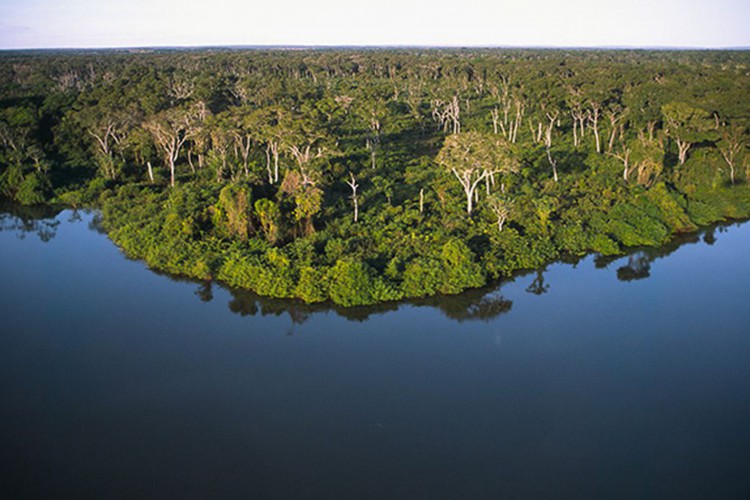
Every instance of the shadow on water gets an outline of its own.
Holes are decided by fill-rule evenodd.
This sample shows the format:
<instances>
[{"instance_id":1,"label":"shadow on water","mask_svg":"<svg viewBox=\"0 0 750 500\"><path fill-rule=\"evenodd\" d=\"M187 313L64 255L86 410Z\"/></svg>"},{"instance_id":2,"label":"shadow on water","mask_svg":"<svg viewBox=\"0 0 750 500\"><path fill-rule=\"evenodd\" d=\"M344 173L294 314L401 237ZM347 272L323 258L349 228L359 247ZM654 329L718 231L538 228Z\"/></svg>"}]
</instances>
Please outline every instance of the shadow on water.
<instances>
[{"instance_id":1,"label":"shadow on water","mask_svg":"<svg viewBox=\"0 0 750 500\"><path fill-rule=\"evenodd\" d=\"M687 245L702 243L711 246L718 240L717 233L725 233L729 227L739 224L736 222L726 222L711 226L698 232L677 235L662 247L648 247L632 248L626 255L608 256L597 255L594 260L596 269L607 269L609 265L626 257L627 262L615 270L619 281L628 282L650 278L651 264L657 260L668 257L680 248Z\"/></svg>"},{"instance_id":2,"label":"shadow on water","mask_svg":"<svg viewBox=\"0 0 750 500\"><path fill-rule=\"evenodd\" d=\"M545 293L549 290L549 284L545 283L544 273L548 267L544 267L535 271L536 275L534 279L530 285L526 289L527 292L536 295L541 295Z\"/></svg>"},{"instance_id":3,"label":"shadow on water","mask_svg":"<svg viewBox=\"0 0 750 500\"><path fill-rule=\"evenodd\" d=\"M58 227L61 221L55 219L64 209L60 207L40 206L25 206L4 202L0 202L0 231L4 231L15 232L18 239L23 239L30 234L35 234L43 242L48 242L56 236ZM70 212L77 216L77 211ZM72 218L70 222L75 222Z\"/></svg>"},{"instance_id":4,"label":"shadow on water","mask_svg":"<svg viewBox=\"0 0 750 500\"><path fill-rule=\"evenodd\" d=\"M415 300L383 303L369 306L349 307L341 307L331 303L308 304L298 300L269 298L244 290L228 288L208 281L198 284L195 294L203 301L210 301L214 299L213 286L221 286L229 291L231 298L228 304L230 311L243 316L277 316L288 315L293 324L302 324L313 315L323 313L333 313L350 321L364 322L372 316L394 311L405 305L416 307L429 307L441 311L446 317L458 321L479 320L488 321L510 310L512 306L512 301L505 299L498 288L487 288L472 290L453 296L438 296Z\"/></svg>"},{"instance_id":5,"label":"shadow on water","mask_svg":"<svg viewBox=\"0 0 750 500\"><path fill-rule=\"evenodd\" d=\"M513 302L504 297L501 289L503 285L533 274L532 282L524 289L528 293L539 296L548 292L551 286L544 279L548 266L535 270L518 272L507 280L491 283L484 287L449 296L438 296L356 307L341 307L329 302L309 304L293 299L280 299L262 296L250 291L235 289L216 282L203 282L154 270L150 271L173 281L197 285L195 295L201 302L212 302L216 297L214 292L216 285L230 293L228 307L231 312L244 316L279 316L288 315L293 325L302 324L315 314L333 313L350 321L364 322L372 316L394 311L404 306L433 308L439 310L445 317L457 321L489 321L512 310ZM670 242L659 248L648 247L634 248L624 255L607 256L597 255L593 258L596 269L606 269L612 264L627 258L625 263L616 269L617 278L624 283L649 278L653 261L669 256L683 245L701 243L712 245L717 241L717 233L722 233L739 222L734 221L714 225L699 232L677 235ZM0 204L0 231L14 231L21 240L28 234L36 234L42 242L47 242L54 238L61 223L65 222L72 224L83 220L81 213L75 210L65 210L68 219L62 221L60 215L65 209L58 207L26 207L13 204ZM88 226L91 231L106 234L102 226L101 214L88 213ZM586 257L562 259L563 263L575 266Z\"/></svg>"}]
</instances>

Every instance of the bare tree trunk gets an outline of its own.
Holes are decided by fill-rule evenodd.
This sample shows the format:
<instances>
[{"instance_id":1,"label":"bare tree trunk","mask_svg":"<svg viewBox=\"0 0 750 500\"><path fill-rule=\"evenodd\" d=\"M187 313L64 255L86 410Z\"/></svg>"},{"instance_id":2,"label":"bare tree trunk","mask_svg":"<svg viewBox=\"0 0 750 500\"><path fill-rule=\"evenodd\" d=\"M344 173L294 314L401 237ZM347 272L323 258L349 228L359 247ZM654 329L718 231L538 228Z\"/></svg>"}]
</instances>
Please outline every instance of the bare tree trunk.
<instances>
[{"instance_id":1,"label":"bare tree trunk","mask_svg":"<svg viewBox=\"0 0 750 500\"><path fill-rule=\"evenodd\" d=\"M503 227L505 222L507 218L507 216L498 216L498 226L499 232L502 232Z\"/></svg>"},{"instance_id":2,"label":"bare tree trunk","mask_svg":"<svg viewBox=\"0 0 750 500\"><path fill-rule=\"evenodd\" d=\"M279 182L279 156L278 147L277 145L273 152L274 164L274 182L277 183Z\"/></svg>"},{"instance_id":3,"label":"bare tree trunk","mask_svg":"<svg viewBox=\"0 0 750 500\"><path fill-rule=\"evenodd\" d=\"M573 122L574 143L574 147L580 146L581 142L584 137L585 131L585 126L587 115L580 108L576 108L571 111L571 115Z\"/></svg>"},{"instance_id":4,"label":"bare tree trunk","mask_svg":"<svg viewBox=\"0 0 750 500\"><path fill-rule=\"evenodd\" d=\"M678 147L678 154L679 162L681 165L685 163L687 156L688 151L692 145L690 142L679 140L681 139L675 139Z\"/></svg>"},{"instance_id":5,"label":"bare tree trunk","mask_svg":"<svg viewBox=\"0 0 750 500\"><path fill-rule=\"evenodd\" d=\"M553 171L553 177L555 182L558 182L558 172L556 167L557 163L557 161L552 158L551 153L549 146L548 148L547 146L546 151L549 163L551 164Z\"/></svg>"},{"instance_id":6,"label":"bare tree trunk","mask_svg":"<svg viewBox=\"0 0 750 500\"><path fill-rule=\"evenodd\" d=\"M601 145L600 138L597 126L595 124L593 128L593 129L595 137L596 147L596 149L597 153L601 153Z\"/></svg>"},{"instance_id":7,"label":"bare tree trunk","mask_svg":"<svg viewBox=\"0 0 750 500\"><path fill-rule=\"evenodd\" d=\"M154 178L152 166L150 161L148 161L147 164L148 173L150 181L153 185L154 181Z\"/></svg>"},{"instance_id":8,"label":"bare tree trunk","mask_svg":"<svg viewBox=\"0 0 750 500\"><path fill-rule=\"evenodd\" d=\"M552 134L554 130L555 123L559 115L559 111L554 113L547 113L547 117L549 121L548 125L545 132L545 141L547 157L549 162L552 167L553 171L553 177L555 182L558 182L557 161L553 159L551 154L552 138Z\"/></svg>"},{"instance_id":9,"label":"bare tree trunk","mask_svg":"<svg viewBox=\"0 0 750 500\"><path fill-rule=\"evenodd\" d=\"M467 214L472 214L474 197L476 196L475 190L479 183L486 178L489 173L488 171L484 171L472 182L471 178L472 172L468 170L462 172L463 175L459 174L457 170L453 169L453 172L461 184L467 197Z\"/></svg>"},{"instance_id":10,"label":"bare tree trunk","mask_svg":"<svg viewBox=\"0 0 750 500\"><path fill-rule=\"evenodd\" d=\"M242 156L244 173L246 178L249 177L249 156L252 144L252 138L248 135L243 136L245 137L240 137L241 154Z\"/></svg>"},{"instance_id":11,"label":"bare tree trunk","mask_svg":"<svg viewBox=\"0 0 750 500\"><path fill-rule=\"evenodd\" d=\"M516 143L519 128L523 119L524 105L520 100L516 100L516 113L515 120L511 124L511 128L512 130L510 140L512 143Z\"/></svg>"},{"instance_id":12,"label":"bare tree trunk","mask_svg":"<svg viewBox=\"0 0 750 500\"><path fill-rule=\"evenodd\" d=\"M623 178L627 183L630 170L630 165L629 158L630 160L631 149L627 148L622 154L609 153L614 157L620 160L623 164Z\"/></svg>"},{"instance_id":13,"label":"bare tree trunk","mask_svg":"<svg viewBox=\"0 0 750 500\"><path fill-rule=\"evenodd\" d=\"M502 232L504 224L510 215L513 204L513 202L509 200L494 198L496 199L490 199L488 204L490 209L495 215L497 217L498 231Z\"/></svg>"},{"instance_id":14,"label":"bare tree trunk","mask_svg":"<svg viewBox=\"0 0 750 500\"><path fill-rule=\"evenodd\" d=\"M424 203L424 190L422 187L420 190L419 205L419 209L420 213L423 213Z\"/></svg>"},{"instance_id":15,"label":"bare tree trunk","mask_svg":"<svg viewBox=\"0 0 750 500\"><path fill-rule=\"evenodd\" d=\"M600 116L600 108L598 104L592 104L592 109L588 116L589 122L594 133L595 137L596 149L597 153L601 153L601 141L598 128L598 123Z\"/></svg>"},{"instance_id":16,"label":"bare tree trunk","mask_svg":"<svg viewBox=\"0 0 750 500\"><path fill-rule=\"evenodd\" d=\"M617 132L619 131L619 122L621 118L613 112L608 115L610 122L611 127L612 127L608 143L608 152L611 152L614 146L614 143L617 136Z\"/></svg>"},{"instance_id":17,"label":"bare tree trunk","mask_svg":"<svg viewBox=\"0 0 750 500\"><path fill-rule=\"evenodd\" d=\"M270 141L268 144L268 149L273 159L274 168L273 169L273 179L272 183L278 183L279 179L279 143L275 141Z\"/></svg>"},{"instance_id":18,"label":"bare tree trunk","mask_svg":"<svg viewBox=\"0 0 750 500\"><path fill-rule=\"evenodd\" d=\"M460 109L459 100L456 94L453 99L452 106L452 112L451 117L453 121L453 133L455 134L460 133L461 129L460 120Z\"/></svg>"},{"instance_id":19,"label":"bare tree trunk","mask_svg":"<svg viewBox=\"0 0 750 500\"><path fill-rule=\"evenodd\" d=\"M366 144L366 149L370 150L371 164L371 169L375 170L376 164L376 145L377 141L376 140L372 140L372 141L368 138L367 137Z\"/></svg>"},{"instance_id":20,"label":"bare tree trunk","mask_svg":"<svg viewBox=\"0 0 750 500\"><path fill-rule=\"evenodd\" d=\"M543 125L542 121L539 121L535 130L533 123L529 123L529 128L532 134L532 139L535 144L539 144L542 143L543 137Z\"/></svg>"},{"instance_id":21,"label":"bare tree trunk","mask_svg":"<svg viewBox=\"0 0 750 500\"><path fill-rule=\"evenodd\" d=\"M346 182L352 190L352 194L351 197L353 202L354 214L354 222L356 223L358 220L358 209L357 188L359 187L355 179L354 175L350 171L350 176L351 180Z\"/></svg>"},{"instance_id":22,"label":"bare tree trunk","mask_svg":"<svg viewBox=\"0 0 750 500\"><path fill-rule=\"evenodd\" d=\"M467 214L471 214L473 207L473 200L474 190L473 186L468 186L470 187L465 187L465 193L467 197Z\"/></svg>"},{"instance_id":23,"label":"bare tree trunk","mask_svg":"<svg viewBox=\"0 0 750 500\"><path fill-rule=\"evenodd\" d=\"M268 175L269 183L270 184L274 184L273 173L271 166L271 158L270 145L267 145L266 150L266 166Z\"/></svg>"},{"instance_id":24,"label":"bare tree trunk","mask_svg":"<svg viewBox=\"0 0 750 500\"><path fill-rule=\"evenodd\" d=\"M607 152L611 152L613 148L615 139L616 138L617 128L613 128L610 135L607 148Z\"/></svg>"},{"instance_id":25,"label":"bare tree trunk","mask_svg":"<svg viewBox=\"0 0 750 500\"><path fill-rule=\"evenodd\" d=\"M493 128L494 134L498 134L498 133L499 112L497 107L495 107L491 112L491 117L493 125ZM503 130L505 136L505 129L503 125Z\"/></svg>"},{"instance_id":26,"label":"bare tree trunk","mask_svg":"<svg viewBox=\"0 0 750 500\"><path fill-rule=\"evenodd\" d=\"M190 150L188 149L187 153L189 166L190 166L191 170L191 171L194 175L196 171L193 164L192 159L192 155Z\"/></svg>"},{"instance_id":27,"label":"bare tree trunk","mask_svg":"<svg viewBox=\"0 0 750 500\"><path fill-rule=\"evenodd\" d=\"M579 129L580 133L579 144L580 146L580 140L584 138L585 134L585 117L583 114L579 119Z\"/></svg>"}]
</instances>

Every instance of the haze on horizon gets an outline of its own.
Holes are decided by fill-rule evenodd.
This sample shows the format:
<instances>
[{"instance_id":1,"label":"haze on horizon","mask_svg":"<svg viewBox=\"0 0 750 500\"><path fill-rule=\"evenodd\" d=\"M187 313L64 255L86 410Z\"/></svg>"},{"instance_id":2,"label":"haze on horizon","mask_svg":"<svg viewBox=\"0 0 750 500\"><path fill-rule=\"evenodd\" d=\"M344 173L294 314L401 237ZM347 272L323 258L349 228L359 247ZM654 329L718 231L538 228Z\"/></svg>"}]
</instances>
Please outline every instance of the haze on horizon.
<instances>
[{"instance_id":1,"label":"haze on horizon","mask_svg":"<svg viewBox=\"0 0 750 500\"><path fill-rule=\"evenodd\" d=\"M316 46L492 46L547 47L638 47L713 48L750 47L750 3L745 0L637 0L626 1L588 0L539 0L532 2L501 0L466 0L450 2L423 0L385 0L365 2L361 0L278 0L274 1L242 0L3 0L0 4L0 49L266 45L277 46L309 45Z\"/></svg>"}]
</instances>

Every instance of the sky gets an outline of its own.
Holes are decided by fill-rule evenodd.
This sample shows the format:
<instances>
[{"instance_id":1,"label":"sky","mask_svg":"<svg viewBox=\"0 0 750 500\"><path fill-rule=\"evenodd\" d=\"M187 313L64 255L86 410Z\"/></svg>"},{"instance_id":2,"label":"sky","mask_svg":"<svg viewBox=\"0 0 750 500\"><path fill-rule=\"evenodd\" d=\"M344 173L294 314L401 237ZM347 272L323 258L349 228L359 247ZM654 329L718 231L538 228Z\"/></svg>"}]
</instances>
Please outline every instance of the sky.
<instances>
[{"instance_id":1,"label":"sky","mask_svg":"<svg viewBox=\"0 0 750 500\"><path fill-rule=\"evenodd\" d=\"M688 47L701 48L750 47L750 0L454 0L450 2L438 0L20 0L0 0L0 49L256 45L358 45L616 47Z\"/></svg>"}]
</instances>

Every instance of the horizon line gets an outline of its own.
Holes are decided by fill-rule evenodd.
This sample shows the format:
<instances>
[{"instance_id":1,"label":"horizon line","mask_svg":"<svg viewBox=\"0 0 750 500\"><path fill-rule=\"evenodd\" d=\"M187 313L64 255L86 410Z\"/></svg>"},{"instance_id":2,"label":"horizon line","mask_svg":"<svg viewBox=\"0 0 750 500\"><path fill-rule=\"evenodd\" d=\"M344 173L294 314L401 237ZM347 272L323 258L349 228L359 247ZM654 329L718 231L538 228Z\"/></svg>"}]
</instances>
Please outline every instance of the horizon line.
<instances>
[{"instance_id":1,"label":"horizon line","mask_svg":"<svg viewBox=\"0 0 750 500\"><path fill-rule=\"evenodd\" d=\"M750 46L726 46L718 47L654 45L649 46L631 45L493 45L468 44L464 45L394 44L230 44L162 45L81 46L69 47L40 47L0 48L0 52L63 51L95 51L100 50L107 51L164 50L201 50L220 49L291 50L356 49L476 49L491 50L495 49L514 50L635 50L658 51L739 51L750 50Z\"/></svg>"}]
</instances>

